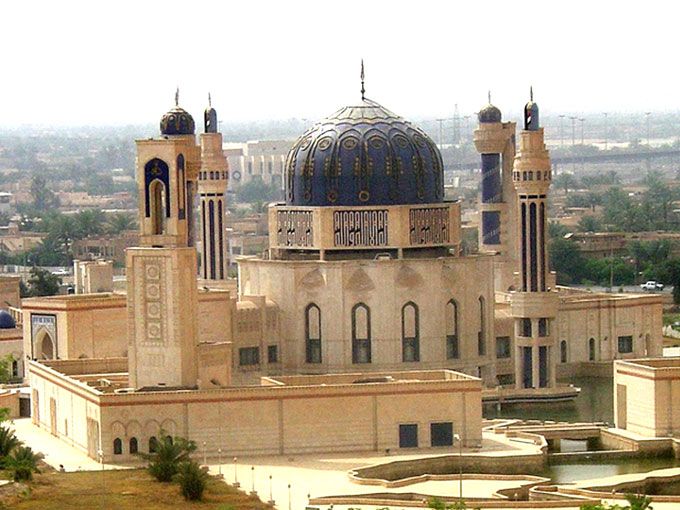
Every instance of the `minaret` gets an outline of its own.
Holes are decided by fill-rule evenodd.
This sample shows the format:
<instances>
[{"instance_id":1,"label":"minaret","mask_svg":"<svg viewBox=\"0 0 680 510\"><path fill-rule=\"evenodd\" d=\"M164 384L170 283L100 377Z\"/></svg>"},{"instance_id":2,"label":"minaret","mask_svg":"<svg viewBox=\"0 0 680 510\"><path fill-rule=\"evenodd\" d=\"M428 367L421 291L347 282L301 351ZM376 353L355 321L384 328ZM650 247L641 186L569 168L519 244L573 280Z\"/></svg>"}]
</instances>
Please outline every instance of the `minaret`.
<instances>
[{"instance_id":1,"label":"minaret","mask_svg":"<svg viewBox=\"0 0 680 510\"><path fill-rule=\"evenodd\" d=\"M515 361L516 387L522 388L554 386L555 382L555 357L554 321L557 309L557 294L551 288L554 278L549 274L547 247L547 195L551 181L551 163L544 142L543 128L539 126L539 106L533 102L533 91L524 109L524 126L520 133L519 150L514 162L513 175L518 207L517 252L519 256L518 271L516 275L516 291L511 296L511 308L516 330L516 352Z\"/></svg>"},{"instance_id":2,"label":"minaret","mask_svg":"<svg viewBox=\"0 0 680 510\"><path fill-rule=\"evenodd\" d=\"M179 106L177 94L174 107L161 118L161 137L136 141L137 150L136 171L139 192L140 248L129 248L126 254L127 286L129 383L133 388L154 387L193 387L197 381L196 351L198 310L196 277L197 267L196 249L192 246L191 209L191 184L195 179L200 160L199 148L196 144L193 117Z\"/></svg>"},{"instance_id":3,"label":"minaret","mask_svg":"<svg viewBox=\"0 0 680 510\"><path fill-rule=\"evenodd\" d=\"M200 276L206 280L225 280L227 276L226 237L225 228L226 201L225 197L228 183L228 164L222 148L222 135L218 131L217 114L211 105L211 100L209 94L209 105L204 114L204 133L200 135L201 157L201 166L198 182L198 191L200 200L201 262Z\"/></svg>"},{"instance_id":4,"label":"minaret","mask_svg":"<svg viewBox=\"0 0 680 510\"><path fill-rule=\"evenodd\" d=\"M516 242L516 195L512 179L512 168L515 155L515 122L502 122L501 111L491 103L491 94L489 93L488 104L478 112L479 125L474 134L474 140L477 150L481 155L482 179L481 183L479 245L480 251L497 253L494 260L495 290L506 292L513 284L513 275L516 268L515 246Z\"/></svg>"}]
</instances>

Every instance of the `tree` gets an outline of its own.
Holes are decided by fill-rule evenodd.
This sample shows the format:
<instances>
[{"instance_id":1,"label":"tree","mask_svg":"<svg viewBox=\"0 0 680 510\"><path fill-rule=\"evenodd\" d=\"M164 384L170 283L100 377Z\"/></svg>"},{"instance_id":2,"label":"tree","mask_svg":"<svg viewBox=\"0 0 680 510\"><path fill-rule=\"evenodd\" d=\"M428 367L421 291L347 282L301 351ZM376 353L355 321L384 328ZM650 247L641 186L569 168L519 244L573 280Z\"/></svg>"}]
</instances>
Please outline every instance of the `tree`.
<instances>
[{"instance_id":1,"label":"tree","mask_svg":"<svg viewBox=\"0 0 680 510\"><path fill-rule=\"evenodd\" d=\"M104 226L106 218L104 213L98 209L89 209L78 212L73 218L75 230L74 234L74 239L82 239L91 236L101 234L104 230Z\"/></svg>"},{"instance_id":2,"label":"tree","mask_svg":"<svg viewBox=\"0 0 680 510\"><path fill-rule=\"evenodd\" d=\"M161 482L170 482L177 473L180 464L190 460L190 454L194 452L197 448L195 442L179 437L166 436L163 430L160 433L161 438L157 443L155 452L147 453L140 453L141 457L149 462L148 469L151 475Z\"/></svg>"},{"instance_id":3,"label":"tree","mask_svg":"<svg viewBox=\"0 0 680 510\"><path fill-rule=\"evenodd\" d=\"M592 215L584 215L579 221L577 226L579 231L584 232L598 232L602 230L602 226L600 220L596 216Z\"/></svg>"},{"instance_id":4,"label":"tree","mask_svg":"<svg viewBox=\"0 0 680 510\"><path fill-rule=\"evenodd\" d=\"M48 271L38 267L34 266L31 270L28 282L29 288L29 295L34 297L39 296L49 296L58 294L62 281L60 277L52 274Z\"/></svg>"},{"instance_id":5,"label":"tree","mask_svg":"<svg viewBox=\"0 0 680 510\"><path fill-rule=\"evenodd\" d=\"M553 180L555 186L564 190L564 194L567 195L570 188L574 188L578 186L578 182L574 175L570 173L565 173L563 172L556 176Z\"/></svg>"},{"instance_id":6,"label":"tree","mask_svg":"<svg viewBox=\"0 0 680 510\"><path fill-rule=\"evenodd\" d=\"M251 203L259 201L262 202L277 200L281 198L280 185L273 181L269 184L267 184L258 176L254 176L249 182L240 186L236 193L236 198L238 202Z\"/></svg>"},{"instance_id":7,"label":"tree","mask_svg":"<svg viewBox=\"0 0 680 510\"><path fill-rule=\"evenodd\" d=\"M5 460L5 467L12 475L15 482L31 480L34 472L39 474L38 462L43 459L43 455L39 453L35 453L30 447L24 446L18 446L13 451Z\"/></svg>"},{"instance_id":8,"label":"tree","mask_svg":"<svg viewBox=\"0 0 680 510\"><path fill-rule=\"evenodd\" d=\"M0 465L4 465L8 457L13 450L19 447L22 443L16 436L13 430L8 427L4 426L0 426Z\"/></svg>"},{"instance_id":9,"label":"tree","mask_svg":"<svg viewBox=\"0 0 680 510\"><path fill-rule=\"evenodd\" d=\"M105 226L105 231L110 234L119 234L125 231L134 230L137 228L137 222L133 214L123 212L119 212L111 215L107 218Z\"/></svg>"},{"instance_id":10,"label":"tree","mask_svg":"<svg viewBox=\"0 0 680 510\"><path fill-rule=\"evenodd\" d=\"M47 186L46 179L40 175L36 175L32 178L31 185L31 194L33 198L33 206L37 212L46 212L58 208L59 204L58 198Z\"/></svg>"},{"instance_id":11,"label":"tree","mask_svg":"<svg viewBox=\"0 0 680 510\"><path fill-rule=\"evenodd\" d=\"M190 460L179 464L177 473L174 478L180 484L180 491L185 500L192 501L196 501L201 500L206 487L209 476L206 471L199 466L195 461Z\"/></svg>"},{"instance_id":12,"label":"tree","mask_svg":"<svg viewBox=\"0 0 680 510\"><path fill-rule=\"evenodd\" d=\"M573 283L577 283L581 281L585 264L585 259L574 242L561 238L554 238L549 243L549 249L551 269L557 272L557 283L563 285Z\"/></svg>"},{"instance_id":13,"label":"tree","mask_svg":"<svg viewBox=\"0 0 680 510\"><path fill-rule=\"evenodd\" d=\"M441 498L436 497L432 497L427 501L428 508L436 510L466 510L467 507L464 501L458 501L454 503L450 504L445 503Z\"/></svg>"}]
</instances>

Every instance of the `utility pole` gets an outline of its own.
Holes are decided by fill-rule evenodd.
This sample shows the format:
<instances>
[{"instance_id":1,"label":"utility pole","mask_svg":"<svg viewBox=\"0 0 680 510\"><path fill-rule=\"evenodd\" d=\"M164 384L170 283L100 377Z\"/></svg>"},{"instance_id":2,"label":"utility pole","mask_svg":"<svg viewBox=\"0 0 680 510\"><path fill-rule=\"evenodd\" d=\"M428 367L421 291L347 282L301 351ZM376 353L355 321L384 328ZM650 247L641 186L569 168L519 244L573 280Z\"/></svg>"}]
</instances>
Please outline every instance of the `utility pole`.
<instances>
[{"instance_id":1,"label":"utility pole","mask_svg":"<svg viewBox=\"0 0 680 510\"><path fill-rule=\"evenodd\" d=\"M439 124L439 148L441 152L443 148L443 139L442 135L443 131L443 122L447 119L439 118L441 119L436 119Z\"/></svg>"},{"instance_id":2,"label":"utility pole","mask_svg":"<svg viewBox=\"0 0 680 510\"><path fill-rule=\"evenodd\" d=\"M603 113L605 121L604 138L604 151L608 150L608 114L609 113L605 112Z\"/></svg>"},{"instance_id":3,"label":"utility pole","mask_svg":"<svg viewBox=\"0 0 680 510\"><path fill-rule=\"evenodd\" d=\"M561 114L563 115L559 115L560 121L560 148L563 148L564 143L563 134L563 123L565 116L565 115Z\"/></svg>"},{"instance_id":4,"label":"utility pole","mask_svg":"<svg viewBox=\"0 0 680 510\"><path fill-rule=\"evenodd\" d=\"M585 149L584 140L584 124L585 118L579 118L579 120L581 124L581 152L582 150L581 159L581 170L584 171L585 161L585 154L584 147Z\"/></svg>"},{"instance_id":5,"label":"utility pole","mask_svg":"<svg viewBox=\"0 0 680 510\"><path fill-rule=\"evenodd\" d=\"M574 151L575 141L575 122L577 117L573 116L568 117L571 119L572 123L572 173L575 173L575 155Z\"/></svg>"},{"instance_id":6,"label":"utility pole","mask_svg":"<svg viewBox=\"0 0 680 510\"><path fill-rule=\"evenodd\" d=\"M458 104L455 104L454 111L454 118L453 116L454 124L454 132L453 137L454 141L454 145L460 144L460 117L459 113Z\"/></svg>"}]
</instances>

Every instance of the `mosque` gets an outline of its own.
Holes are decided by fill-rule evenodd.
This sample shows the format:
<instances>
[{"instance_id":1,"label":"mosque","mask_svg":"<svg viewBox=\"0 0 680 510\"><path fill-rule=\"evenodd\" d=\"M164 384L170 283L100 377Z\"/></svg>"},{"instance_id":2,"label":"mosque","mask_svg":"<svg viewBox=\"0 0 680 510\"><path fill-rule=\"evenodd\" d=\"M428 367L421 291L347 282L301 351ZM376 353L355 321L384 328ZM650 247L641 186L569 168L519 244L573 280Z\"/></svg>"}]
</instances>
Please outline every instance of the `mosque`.
<instances>
[{"instance_id":1,"label":"mosque","mask_svg":"<svg viewBox=\"0 0 680 510\"><path fill-rule=\"evenodd\" d=\"M161 118L159 137L137 141L140 247L127 249L127 294L100 293L25 299L22 304L23 339L32 394L32 422L92 456L116 463L153 448L159 433L176 434L196 440L210 454L292 453L451 446L456 437L467 447L481 443L481 389L505 386L525 395L548 394L560 380L586 373L611 373L613 360L661 355L662 299L653 295L598 294L557 287L549 268L547 246L547 205L552 172L534 97L526 104L518 140L515 123L502 121L501 110L490 104L481 109L474 137L482 167L480 253L461 255L460 202L444 200L444 170L438 146L419 128L364 96L363 84L360 104L342 108L299 136L286 159L286 202L269 205L269 249L264 255L240 258L236 292L228 290L226 267L226 191L229 173L214 108L204 112L204 132L196 139L194 118L178 104Z\"/></svg>"}]
</instances>

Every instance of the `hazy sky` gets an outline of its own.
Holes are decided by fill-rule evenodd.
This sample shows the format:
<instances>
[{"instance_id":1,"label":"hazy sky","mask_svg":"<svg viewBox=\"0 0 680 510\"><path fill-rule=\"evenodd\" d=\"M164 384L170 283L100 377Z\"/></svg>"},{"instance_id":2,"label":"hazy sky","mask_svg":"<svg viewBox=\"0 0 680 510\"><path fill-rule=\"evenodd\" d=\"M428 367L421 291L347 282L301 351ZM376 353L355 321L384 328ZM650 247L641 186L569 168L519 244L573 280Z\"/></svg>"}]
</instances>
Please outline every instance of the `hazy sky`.
<instances>
[{"instance_id":1,"label":"hazy sky","mask_svg":"<svg viewBox=\"0 0 680 510\"><path fill-rule=\"evenodd\" d=\"M316 119L359 99L359 59L366 59L366 95L406 118L450 116L456 102L462 114L474 112L485 102L488 88L494 101L505 113L516 117L533 83L537 102L548 112L658 111L680 109L680 72L678 63L680 3L668 1L428 1L327 0L229 1L45 1L17 0L0 2L0 125L34 124L125 124L154 122L173 104L175 87L180 86L180 103L198 119L211 90L221 121L295 117Z\"/></svg>"}]
</instances>

